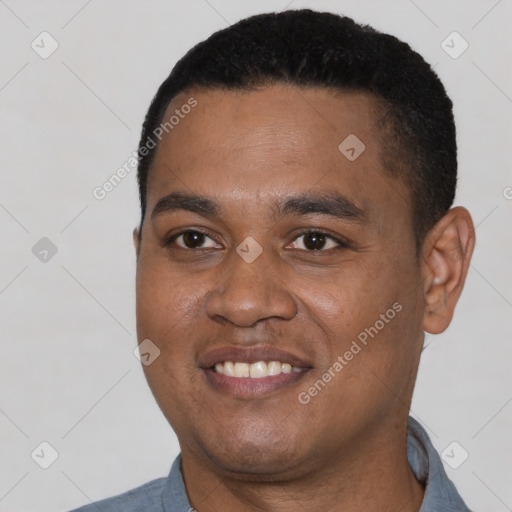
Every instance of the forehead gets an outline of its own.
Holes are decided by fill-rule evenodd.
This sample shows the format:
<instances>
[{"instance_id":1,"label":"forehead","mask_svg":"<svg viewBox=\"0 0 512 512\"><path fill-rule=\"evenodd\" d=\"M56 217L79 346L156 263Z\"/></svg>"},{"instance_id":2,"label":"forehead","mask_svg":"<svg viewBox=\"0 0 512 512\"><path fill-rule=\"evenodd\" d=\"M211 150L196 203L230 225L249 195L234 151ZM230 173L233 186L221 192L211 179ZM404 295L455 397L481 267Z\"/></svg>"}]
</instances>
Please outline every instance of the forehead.
<instances>
[{"instance_id":1,"label":"forehead","mask_svg":"<svg viewBox=\"0 0 512 512\"><path fill-rule=\"evenodd\" d=\"M360 139L366 139L371 146L379 137L375 128L381 108L380 103L373 95L363 92L340 92L321 87L304 87L276 84L253 90L232 90L204 89L182 93L172 100L164 116L164 121L182 109L192 97L197 100L197 105L187 119L169 133L168 142L172 145L179 145L188 137L200 136L200 143L194 149L194 154L198 155L197 150L229 149L243 144L245 149L257 152L264 146L270 149L279 149L283 152L303 153L307 150L317 149L318 153L328 150L338 150L339 143L348 135L358 133Z\"/></svg>"},{"instance_id":2,"label":"forehead","mask_svg":"<svg viewBox=\"0 0 512 512\"><path fill-rule=\"evenodd\" d=\"M324 88L302 88L280 84L249 91L208 89L186 91L173 99L164 116L163 122L181 113L179 122L164 136L159 144L148 182L148 208L155 204L159 197L175 188L184 189L205 195L244 200L275 196L318 189L325 191L336 190L353 199L354 203L364 209L370 210L385 199L392 201L401 185L395 182L384 169L381 163L381 142L377 123L382 111L381 105L372 94L361 92L342 93ZM183 108L192 98L197 102L193 109ZM405 199L406 191L401 189L398 199Z\"/></svg>"}]
</instances>

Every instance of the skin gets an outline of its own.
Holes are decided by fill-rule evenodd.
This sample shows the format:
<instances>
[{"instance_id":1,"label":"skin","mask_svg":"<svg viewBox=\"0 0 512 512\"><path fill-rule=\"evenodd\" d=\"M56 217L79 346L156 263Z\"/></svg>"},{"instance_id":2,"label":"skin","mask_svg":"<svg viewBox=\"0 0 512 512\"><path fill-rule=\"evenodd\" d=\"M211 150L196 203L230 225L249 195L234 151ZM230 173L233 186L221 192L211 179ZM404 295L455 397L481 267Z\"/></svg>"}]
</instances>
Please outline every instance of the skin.
<instances>
[{"instance_id":1,"label":"skin","mask_svg":"<svg viewBox=\"0 0 512 512\"><path fill-rule=\"evenodd\" d=\"M365 93L338 93L325 89L273 85L252 92L197 90L178 95L168 107L169 114L194 97L199 104L160 142L148 179L147 210L143 225L133 233L137 256L137 327L139 342L149 337L162 352L144 371L154 396L179 439L183 459L182 470L191 505L199 511L398 511L418 511L425 492L411 471L406 458L406 423L425 331L438 334L448 327L465 279L474 243L474 228L469 213L462 207L451 209L426 236L420 255L416 255L408 188L391 177L381 164L376 99ZM227 345L248 347L265 345L280 348L311 362L311 367L298 382L261 397L244 400L210 386L199 363L208 350ZM360 221L317 213L279 215L275 203L291 195L332 193L343 194L364 213ZM396 302L403 308L308 404L299 403L298 394L307 390L348 350L358 334L374 324ZM207 197L219 204L219 215L203 215L179 209L151 215L160 198L176 191ZM356 134L367 148L353 163L337 149L348 134ZM248 237L254 238L264 251L253 263L247 263L235 250ZM308 249L304 232L313 228L348 244L345 248L329 238L315 250ZM170 236L188 229L202 230L207 236L188 249L183 236L165 245Z\"/></svg>"}]
</instances>

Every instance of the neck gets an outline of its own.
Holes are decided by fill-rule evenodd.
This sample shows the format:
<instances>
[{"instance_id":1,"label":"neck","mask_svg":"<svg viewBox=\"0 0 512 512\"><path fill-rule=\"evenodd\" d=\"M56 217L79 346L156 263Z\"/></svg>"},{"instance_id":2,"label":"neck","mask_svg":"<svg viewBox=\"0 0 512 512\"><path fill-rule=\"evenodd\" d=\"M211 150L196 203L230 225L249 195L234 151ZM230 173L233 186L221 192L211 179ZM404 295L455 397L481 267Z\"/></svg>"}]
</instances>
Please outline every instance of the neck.
<instances>
[{"instance_id":1,"label":"neck","mask_svg":"<svg viewBox=\"0 0 512 512\"><path fill-rule=\"evenodd\" d=\"M366 512L381 512L385 510L407 512L416 512L420 509L424 493L423 486L417 481L408 464L404 429L386 429L386 435L366 437L359 442L353 444L351 449L342 453L329 454L321 463L312 464L305 460L291 473L270 476L231 473L220 468L208 458L182 447L182 471L191 505L199 512L206 510L214 512L267 512L286 512L300 510L315 512L335 511L354 512L362 510Z\"/></svg>"}]
</instances>

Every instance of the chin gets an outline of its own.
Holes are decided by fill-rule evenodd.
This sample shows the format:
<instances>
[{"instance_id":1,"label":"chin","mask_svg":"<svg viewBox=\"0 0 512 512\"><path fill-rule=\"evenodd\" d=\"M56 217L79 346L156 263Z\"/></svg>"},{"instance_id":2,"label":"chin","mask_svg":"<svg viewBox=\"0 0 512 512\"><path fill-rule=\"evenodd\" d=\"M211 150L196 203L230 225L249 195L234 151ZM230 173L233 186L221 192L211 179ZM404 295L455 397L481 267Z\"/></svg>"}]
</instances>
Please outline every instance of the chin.
<instances>
[{"instance_id":1,"label":"chin","mask_svg":"<svg viewBox=\"0 0 512 512\"><path fill-rule=\"evenodd\" d=\"M219 457L214 454L209 454L210 458L215 465L223 471L229 473L232 477L235 475L242 480L274 481L279 480L285 475L289 474L297 465L294 461L287 456L279 453L264 455L260 453L256 454L246 454L241 457L229 457L225 456Z\"/></svg>"},{"instance_id":2,"label":"chin","mask_svg":"<svg viewBox=\"0 0 512 512\"><path fill-rule=\"evenodd\" d=\"M228 440L226 435L215 444L210 442L202 446L202 451L214 465L232 475L236 473L241 479L258 476L262 480L274 480L281 475L288 473L302 463L302 459L297 452L297 445L293 448L289 435L286 441L282 438L276 439L268 435L260 438L251 437L251 438L232 437Z\"/></svg>"}]
</instances>

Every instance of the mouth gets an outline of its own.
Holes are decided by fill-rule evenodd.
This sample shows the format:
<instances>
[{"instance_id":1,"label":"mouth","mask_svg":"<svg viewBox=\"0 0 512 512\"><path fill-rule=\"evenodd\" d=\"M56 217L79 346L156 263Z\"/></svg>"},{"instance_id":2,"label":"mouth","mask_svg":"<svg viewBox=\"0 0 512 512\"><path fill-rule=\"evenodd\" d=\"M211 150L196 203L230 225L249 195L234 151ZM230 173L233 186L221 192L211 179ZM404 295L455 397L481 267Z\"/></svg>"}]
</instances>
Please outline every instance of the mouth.
<instances>
[{"instance_id":1,"label":"mouth","mask_svg":"<svg viewBox=\"0 0 512 512\"><path fill-rule=\"evenodd\" d=\"M201 367L207 379L209 386L216 391L231 395L240 398L258 398L288 388L303 378L312 367L308 362L297 356L271 347L227 347L208 352L202 362Z\"/></svg>"},{"instance_id":2,"label":"mouth","mask_svg":"<svg viewBox=\"0 0 512 512\"><path fill-rule=\"evenodd\" d=\"M253 379L260 378L264 378L268 376L274 376L282 374L298 373L303 371L303 368L292 366L291 364L279 361L258 361L251 364L239 361L228 361L216 363L212 370L219 374L231 377L238 378L249 378Z\"/></svg>"}]
</instances>

